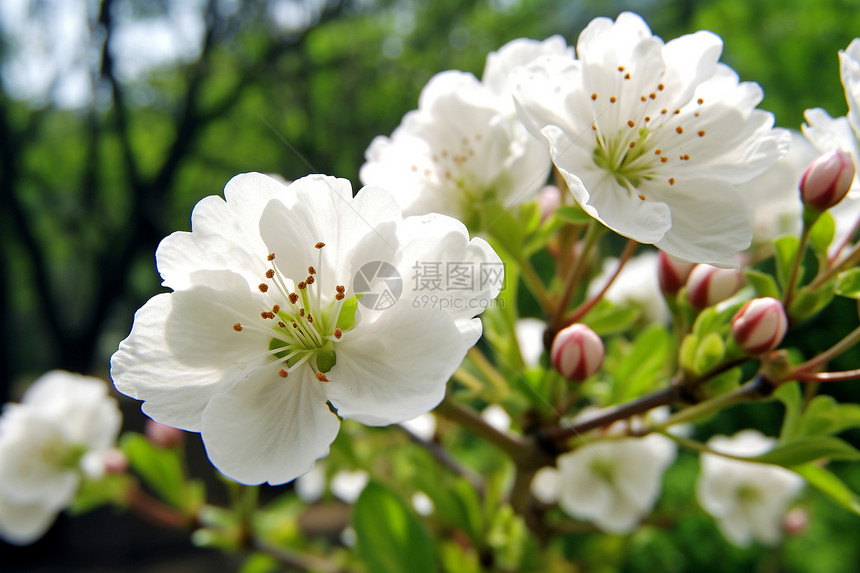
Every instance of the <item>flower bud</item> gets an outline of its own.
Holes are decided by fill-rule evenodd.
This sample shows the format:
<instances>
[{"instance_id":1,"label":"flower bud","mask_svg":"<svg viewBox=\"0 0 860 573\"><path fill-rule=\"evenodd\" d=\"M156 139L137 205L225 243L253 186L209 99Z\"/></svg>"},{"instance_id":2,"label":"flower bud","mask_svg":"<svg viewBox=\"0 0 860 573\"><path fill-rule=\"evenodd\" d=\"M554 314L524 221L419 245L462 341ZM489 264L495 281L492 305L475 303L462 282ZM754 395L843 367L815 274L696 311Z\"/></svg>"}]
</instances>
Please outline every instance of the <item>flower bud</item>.
<instances>
[{"instance_id":1,"label":"flower bud","mask_svg":"<svg viewBox=\"0 0 860 573\"><path fill-rule=\"evenodd\" d=\"M697 309L700 310L716 304L730 297L740 289L743 281L743 276L739 270L720 268L705 264L697 264L692 270L686 284L690 304Z\"/></svg>"},{"instance_id":2,"label":"flower bud","mask_svg":"<svg viewBox=\"0 0 860 573\"><path fill-rule=\"evenodd\" d=\"M145 427L145 434L149 441L155 445L164 448L170 448L179 444L184 439L184 431L149 419L147 419Z\"/></svg>"},{"instance_id":3,"label":"flower bud","mask_svg":"<svg viewBox=\"0 0 860 573\"><path fill-rule=\"evenodd\" d=\"M780 301L770 297L764 297L751 300L738 311L733 318L731 330L734 338L740 347L749 354L755 355L763 353L776 348L781 342L787 330L788 320L786 313Z\"/></svg>"},{"instance_id":4,"label":"flower bud","mask_svg":"<svg viewBox=\"0 0 860 573\"><path fill-rule=\"evenodd\" d=\"M818 211L824 211L838 204L848 192L852 184L855 173L855 168L850 155L840 149L836 149L822 155L813 161L802 176L799 187L802 201L807 206Z\"/></svg>"},{"instance_id":5,"label":"flower bud","mask_svg":"<svg viewBox=\"0 0 860 573\"><path fill-rule=\"evenodd\" d=\"M546 185L541 191L538 197L538 204L540 215L540 221L543 222L554 213L562 204L562 194L558 187L551 185Z\"/></svg>"},{"instance_id":6,"label":"flower bud","mask_svg":"<svg viewBox=\"0 0 860 573\"><path fill-rule=\"evenodd\" d=\"M600 369L604 358L604 347L601 338L589 328L582 324L573 324L557 333L553 341L551 349L551 361L558 372L567 379L575 381L583 381Z\"/></svg>"},{"instance_id":7,"label":"flower bud","mask_svg":"<svg viewBox=\"0 0 860 573\"><path fill-rule=\"evenodd\" d=\"M676 295L680 289L684 286L694 265L693 263L685 263L677 261L662 251L659 251L658 260L658 279L661 290L665 295L672 296Z\"/></svg>"}]
</instances>

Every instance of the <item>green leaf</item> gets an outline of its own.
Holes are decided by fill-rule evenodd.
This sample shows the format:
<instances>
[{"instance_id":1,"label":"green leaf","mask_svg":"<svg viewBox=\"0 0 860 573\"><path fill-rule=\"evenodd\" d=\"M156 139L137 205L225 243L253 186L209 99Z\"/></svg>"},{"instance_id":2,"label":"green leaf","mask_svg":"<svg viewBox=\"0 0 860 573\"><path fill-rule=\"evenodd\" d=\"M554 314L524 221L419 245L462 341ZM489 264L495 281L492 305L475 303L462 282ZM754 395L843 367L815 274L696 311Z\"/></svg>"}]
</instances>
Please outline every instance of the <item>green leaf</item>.
<instances>
[{"instance_id":1,"label":"green leaf","mask_svg":"<svg viewBox=\"0 0 860 573\"><path fill-rule=\"evenodd\" d=\"M821 492L838 505L855 514L860 516L860 500L856 494L843 482L834 474L824 467L814 464L805 464L805 465L793 467L792 470L805 479L807 483Z\"/></svg>"},{"instance_id":2,"label":"green leaf","mask_svg":"<svg viewBox=\"0 0 860 573\"><path fill-rule=\"evenodd\" d=\"M789 467L803 464L820 459L851 461L860 461L860 451L841 439L833 437L798 437L778 446L772 450L750 459L763 463L769 463Z\"/></svg>"},{"instance_id":3,"label":"green leaf","mask_svg":"<svg viewBox=\"0 0 860 573\"><path fill-rule=\"evenodd\" d=\"M797 426L802 413L803 403L803 398L799 383L794 382L780 385L778 389L774 392L773 396L784 404L786 411L783 421L780 436L780 443L788 441L797 434Z\"/></svg>"},{"instance_id":4,"label":"green leaf","mask_svg":"<svg viewBox=\"0 0 860 573\"><path fill-rule=\"evenodd\" d=\"M367 570L376 573L432 573L436 571L433 540L424 525L400 498L383 485L372 481L363 490L353 509L353 524L357 537L357 551L367 566Z\"/></svg>"},{"instance_id":5,"label":"green leaf","mask_svg":"<svg viewBox=\"0 0 860 573\"><path fill-rule=\"evenodd\" d=\"M122 505L126 502L131 484L131 476L124 474L108 474L97 480L84 480L71 505L68 510L73 515L82 514L104 505L111 504Z\"/></svg>"},{"instance_id":6,"label":"green leaf","mask_svg":"<svg viewBox=\"0 0 860 573\"><path fill-rule=\"evenodd\" d=\"M748 282L753 286L757 297L766 297L781 298L780 290L775 279L769 274L751 268L743 270L743 273Z\"/></svg>"},{"instance_id":7,"label":"green leaf","mask_svg":"<svg viewBox=\"0 0 860 573\"><path fill-rule=\"evenodd\" d=\"M481 220L480 227L504 248L508 253L521 253L525 240L522 226L509 210L499 203L487 203L480 212Z\"/></svg>"},{"instance_id":8,"label":"green leaf","mask_svg":"<svg viewBox=\"0 0 860 573\"><path fill-rule=\"evenodd\" d=\"M799 249L799 238L789 235L785 235L774 240L776 269L777 279L782 288L783 293L786 290L793 265ZM799 269L798 278L803 274L801 269Z\"/></svg>"},{"instance_id":9,"label":"green leaf","mask_svg":"<svg viewBox=\"0 0 860 573\"><path fill-rule=\"evenodd\" d=\"M635 398L645 393L653 387L661 371L667 366L671 349L671 338L664 326L657 324L653 324L641 332L632 343L632 347L619 361L613 373L614 382L610 402L615 403Z\"/></svg>"},{"instance_id":10,"label":"green leaf","mask_svg":"<svg viewBox=\"0 0 860 573\"><path fill-rule=\"evenodd\" d=\"M119 446L128 459L130 466L150 488L166 502L174 507L185 510L193 507L200 502L200 494L199 487L186 482L183 465L178 450L158 447L147 440L143 435L135 433L126 433L120 439Z\"/></svg>"},{"instance_id":11,"label":"green leaf","mask_svg":"<svg viewBox=\"0 0 860 573\"><path fill-rule=\"evenodd\" d=\"M824 212L818 218L810 230L809 240L812 248L817 254L826 256L828 247L829 247L835 235L835 222L833 216L828 212Z\"/></svg>"},{"instance_id":12,"label":"green leaf","mask_svg":"<svg viewBox=\"0 0 860 573\"><path fill-rule=\"evenodd\" d=\"M835 434L848 429L860 427L860 405L851 403L847 404L839 404L833 397L825 395L819 395L812 400L807 407L798 425L797 434L801 436L821 436Z\"/></svg>"},{"instance_id":13,"label":"green leaf","mask_svg":"<svg viewBox=\"0 0 860 573\"><path fill-rule=\"evenodd\" d=\"M639 315L639 311L633 307L614 305L606 300L602 300L582 318L581 322L587 325L597 334L602 337L625 331L630 327Z\"/></svg>"},{"instance_id":14,"label":"green leaf","mask_svg":"<svg viewBox=\"0 0 860 573\"><path fill-rule=\"evenodd\" d=\"M702 339L696 350L695 357L693 363L693 372L697 375L703 374L718 365L722 360L725 355L725 343L722 337L714 331Z\"/></svg>"},{"instance_id":15,"label":"green leaf","mask_svg":"<svg viewBox=\"0 0 860 573\"><path fill-rule=\"evenodd\" d=\"M593 217L587 213L579 206L562 206L557 209L555 213L556 217L568 223L575 224L585 224L590 223L593 219Z\"/></svg>"},{"instance_id":16,"label":"green leaf","mask_svg":"<svg viewBox=\"0 0 860 573\"><path fill-rule=\"evenodd\" d=\"M835 294L835 286L833 280L813 290L807 286L800 290L792 302L788 311L789 316L795 321L799 322L811 317L827 306L832 300Z\"/></svg>"},{"instance_id":17,"label":"green leaf","mask_svg":"<svg viewBox=\"0 0 860 573\"><path fill-rule=\"evenodd\" d=\"M856 299L860 299L860 268L853 268L838 274L837 279L837 283L835 289L836 294L850 298Z\"/></svg>"}]
</instances>

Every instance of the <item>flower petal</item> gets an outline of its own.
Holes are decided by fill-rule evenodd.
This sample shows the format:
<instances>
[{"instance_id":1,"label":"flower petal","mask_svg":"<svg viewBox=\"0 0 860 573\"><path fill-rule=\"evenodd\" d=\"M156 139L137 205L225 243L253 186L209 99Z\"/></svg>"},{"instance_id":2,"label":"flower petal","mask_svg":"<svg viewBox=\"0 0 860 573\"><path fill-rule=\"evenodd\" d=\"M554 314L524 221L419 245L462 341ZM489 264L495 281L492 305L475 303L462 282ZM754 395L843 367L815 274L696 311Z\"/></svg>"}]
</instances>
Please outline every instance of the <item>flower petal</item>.
<instances>
[{"instance_id":1,"label":"flower petal","mask_svg":"<svg viewBox=\"0 0 860 573\"><path fill-rule=\"evenodd\" d=\"M187 288L194 284L201 284L199 278L192 280L191 275L198 270L228 270L242 274L252 285L267 271L266 248L259 235L258 222L264 207L273 198L286 198L286 186L274 178L257 173L246 173L234 177L227 184L224 191L226 200L216 196L206 197L197 204L192 214L192 232L176 232L162 240L156 253L157 266L163 279L163 285L176 290Z\"/></svg>"},{"instance_id":2,"label":"flower petal","mask_svg":"<svg viewBox=\"0 0 860 573\"><path fill-rule=\"evenodd\" d=\"M412 308L411 304L401 300L398 304L380 313L374 321L363 322L359 328L345 334L337 347L337 363L328 376L332 382L325 387L327 395L341 417L353 419L366 425L381 426L408 420L433 409L444 397L448 379L458 368L468 348L473 345L477 337L465 337L459 330L447 312L428 308Z\"/></svg>"},{"instance_id":3,"label":"flower petal","mask_svg":"<svg viewBox=\"0 0 860 573\"><path fill-rule=\"evenodd\" d=\"M211 399L203 415L202 438L212 464L228 477L245 484L259 484L266 482L275 485L288 482L311 470L316 460L326 455L339 430L339 420L328 408L322 384L314 378L310 368L299 368L286 379L279 377L273 368L261 368L251 372L246 378Z\"/></svg>"},{"instance_id":4,"label":"flower petal","mask_svg":"<svg viewBox=\"0 0 860 573\"><path fill-rule=\"evenodd\" d=\"M36 541L50 528L57 516L58 510L40 501L28 502L17 502L0 494L0 537L7 542L17 545L27 545Z\"/></svg>"},{"instance_id":5,"label":"flower petal","mask_svg":"<svg viewBox=\"0 0 860 573\"><path fill-rule=\"evenodd\" d=\"M136 313L132 330L111 359L111 375L117 389L122 393L145 402L142 410L158 422L191 431L200 431L203 410L210 399L246 375L245 369L266 352L271 337L252 329L236 332L232 326L246 317L259 316L261 304L250 294L248 286L240 276L224 271L214 271L207 283L221 282L222 290L201 286L153 297Z\"/></svg>"}]
</instances>

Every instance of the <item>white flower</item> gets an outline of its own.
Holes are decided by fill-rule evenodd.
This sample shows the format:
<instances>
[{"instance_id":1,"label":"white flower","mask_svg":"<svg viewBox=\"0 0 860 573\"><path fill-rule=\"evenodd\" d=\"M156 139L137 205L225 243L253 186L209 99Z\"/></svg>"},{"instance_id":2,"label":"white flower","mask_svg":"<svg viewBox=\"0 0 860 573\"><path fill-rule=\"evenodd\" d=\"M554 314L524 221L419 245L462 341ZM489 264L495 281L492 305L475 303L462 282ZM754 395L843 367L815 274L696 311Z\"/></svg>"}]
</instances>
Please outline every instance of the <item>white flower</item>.
<instances>
[{"instance_id":1,"label":"white flower","mask_svg":"<svg viewBox=\"0 0 860 573\"><path fill-rule=\"evenodd\" d=\"M400 425L420 439L427 441L432 440L435 434L436 428L436 419L434 415L429 413L424 413L410 420L403 421Z\"/></svg>"},{"instance_id":2,"label":"white flower","mask_svg":"<svg viewBox=\"0 0 860 573\"><path fill-rule=\"evenodd\" d=\"M515 326L515 334L522 357L526 367L531 368L538 366L544 349L543 339L547 326L545 321L534 318L524 318L516 321Z\"/></svg>"},{"instance_id":3,"label":"white flower","mask_svg":"<svg viewBox=\"0 0 860 573\"><path fill-rule=\"evenodd\" d=\"M557 501L564 511L573 517L591 522L604 531L615 534L630 533L653 508L660 494L663 473L675 459L676 447L670 439L654 433L643 438L625 438L587 443L558 457L556 470L545 468L538 472L531 489L536 498L545 503ZM608 431L609 435L617 434L625 427L625 423L616 423ZM656 412L655 417L660 418L663 412Z\"/></svg>"},{"instance_id":4,"label":"white flower","mask_svg":"<svg viewBox=\"0 0 860 573\"><path fill-rule=\"evenodd\" d=\"M798 131L790 130L790 142L788 152L762 174L738 187L745 196L749 198L753 213L753 244L768 243L780 235L789 234L799 236L802 225L802 206L798 189L799 183L804 172L812 161L818 154L809 142Z\"/></svg>"},{"instance_id":5,"label":"white flower","mask_svg":"<svg viewBox=\"0 0 860 573\"><path fill-rule=\"evenodd\" d=\"M116 402L107 395L107 385L102 380L61 371L51 371L36 380L24 395L21 404L7 404L0 419L0 537L14 544L29 544L41 537L53 522L59 512L71 503L83 478L85 466L91 469L89 461L112 450L122 421Z\"/></svg>"},{"instance_id":6,"label":"white flower","mask_svg":"<svg viewBox=\"0 0 860 573\"><path fill-rule=\"evenodd\" d=\"M483 239L470 240L463 224L438 214L403 219L396 202L382 189L364 188L354 198L348 181L322 176L308 176L287 186L258 173L235 176L225 188L226 201L216 196L204 198L192 213L192 232L176 232L162 241L155 256L164 284L175 291L154 296L136 314L131 333L111 359L111 373L118 390L144 402L143 411L158 422L200 433L211 461L224 474L242 483L284 483L310 470L315 460L325 456L339 429L338 416L370 425L386 425L408 420L435 407L444 396L447 380L482 333L480 319L474 318L501 287L501 261ZM453 266L472 273L469 288L445 289L446 309L421 304L417 269L427 265L445 271Z\"/></svg>"},{"instance_id":7,"label":"white flower","mask_svg":"<svg viewBox=\"0 0 860 573\"><path fill-rule=\"evenodd\" d=\"M736 267L733 255L751 244L750 210L735 186L760 174L785 152L788 136L783 130L772 130L773 115L754 109L763 96L758 84L741 82L730 68L717 62L723 46L720 38L704 30L663 44L637 15L623 12L615 22L605 18L594 19L580 35L577 46L578 60L561 56L546 56L515 72L512 82L519 112L530 132L545 138L556 166L584 210L614 231L643 243L652 243L680 260Z\"/></svg>"},{"instance_id":8,"label":"white flower","mask_svg":"<svg viewBox=\"0 0 860 573\"><path fill-rule=\"evenodd\" d=\"M670 318L669 310L661 290L658 278L658 252L650 251L629 259L603 297L616 305L632 305L641 309L645 318L649 322L656 322L667 323ZM600 274L592 280L588 288L588 296L592 297L597 295L616 271L618 263L617 259L610 257L605 260Z\"/></svg>"},{"instance_id":9,"label":"white flower","mask_svg":"<svg viewBox=\"0 0 860 573\"><path fill-rule=\"evenodd\" d=\"M551 164L543 144L527 133L517 117L507 82L510 70L542 54L565 53L567 47L559 36L544 41L516 40L488 56L483 83L472 75L457 71L446 71L434 76L422 90L418 109L408 113L390 137L375 137L366 153L367 161L360 170L361 181L367 185L377 185L391 190L407 215L437 212L457 217L471 225L480 225L481 204L497 201L506 207L532 199L544 185Z\"/></svg>"},{"instance_id":10,"label":"white flower","mask_svg":"<svg viewBox=\"0 0 860 573\"><path fill-rule=\"evenodd\" d=\"M836 221L836 231L833 246L838 245L854 227L860 217L860 182L857 175L860 171L860 144L857 139L860 134L860 38L855 38L845 50L839 52L840 72L849 110L847 116L833 118L821 108L807 109L804 114L806 122L802 127L805 136L819 152L824 153L839 148L851 155L855 165L855 178L851 189L846 197L837 205L829 211Z\"/></svg>"},{"instance_id":11,"label":"white flower","mask_svg":"<svg viewBox=\"0 0 860 573\"><path fill-rule=\"evenodd\" d=\"M754 540L769 545L777 544L781 535L781 525L789 503L803 486L803 479L787 469L777 466L734 460L717 455L704 453L700 457L701 473L697 482L697 497L703 508L717 520L717 525L726 538L736 545L745 546ZM736 456L751 457L764 453L772 448L776 441L755 430L743 430L732 437L714 436L707 444L711 450Z\"/></svg>"},{"instance_id":12,"label":"white flower","mask_svg":"<svg viewBox=\"0 0 860 573\"><path fill-rule=\"evenodd\" d=\"M362 470L354 470L352 471L339 471L333 476L329 486L332 493L336 498L349 504L354 504L369 481L369 474Z\"/></svg>"}]
</instances>

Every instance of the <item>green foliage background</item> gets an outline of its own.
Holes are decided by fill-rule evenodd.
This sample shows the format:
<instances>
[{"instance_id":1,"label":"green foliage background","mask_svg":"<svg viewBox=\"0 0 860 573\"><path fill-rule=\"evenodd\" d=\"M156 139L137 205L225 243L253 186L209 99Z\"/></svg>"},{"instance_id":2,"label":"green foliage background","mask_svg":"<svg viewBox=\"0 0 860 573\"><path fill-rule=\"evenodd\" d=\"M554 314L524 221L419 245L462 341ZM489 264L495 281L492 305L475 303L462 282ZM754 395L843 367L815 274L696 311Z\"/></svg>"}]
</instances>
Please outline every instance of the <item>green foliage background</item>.
<instances>
[{"instance_id":1,"label":"green foliage background","mask_svg":"<svg viewBox=\"0 0 860 573\"><path fill-rule=\"evenodd\" d=\"M853 0L640 0L600 2L593 0L443 0L425 3L414 0L374 0L329 2L305 28L289 31L275 27L263 0L205 3L207 34L199 60L163 67L130 81L117 77L109 44L118 9L139 19L163 13L170 1L103 1L92 21L94 36L96 101L88 109L61 109L48 102L20 101L0 92L0 379L0 399L19 397L21 388L47 369L62 368L108 377L108 358L130 327L134 310L160 290L153 255L159 240L174 230L190 230L190 211L201 197L219 193L232 175L247 171L275 172L291 180L316 171L350 179L357 190L364 151L375 135L389 135L407 111L415 108L420 90L435 72L457 68L480 76L487 53L518 37L544 38L559 33L572 45L583 27L595 16L614 17L623 10L637 11L664 40L704 28L719 34L725 42L723 58L745 80L760 82L766 94L761 107L774 112L778 126L800 129L805 108L822 107L835 116L846 112L836 53L860 33L860 8ZM651 571L655 562L664 571L850 571L860 556L848 534L858 528L858 519L825 504L812 504L809 535L791 540L778 552L733 549L725 543L703 513L683 519L674 530L651 529L630 539L575 537L567 551L584 557L589 571ZM688 457L670 471L663 506L673 505L673 491L690 492L696 464ZM824 317L812 345L826 347L828 317ZM0 64L12 53L7 38L0 45ZM849 482L859 483L857 467L843 468ZM592 563L591 558L617 554L619 562Z\"/></svg>"}]
</instances>

